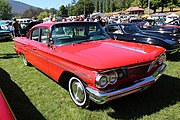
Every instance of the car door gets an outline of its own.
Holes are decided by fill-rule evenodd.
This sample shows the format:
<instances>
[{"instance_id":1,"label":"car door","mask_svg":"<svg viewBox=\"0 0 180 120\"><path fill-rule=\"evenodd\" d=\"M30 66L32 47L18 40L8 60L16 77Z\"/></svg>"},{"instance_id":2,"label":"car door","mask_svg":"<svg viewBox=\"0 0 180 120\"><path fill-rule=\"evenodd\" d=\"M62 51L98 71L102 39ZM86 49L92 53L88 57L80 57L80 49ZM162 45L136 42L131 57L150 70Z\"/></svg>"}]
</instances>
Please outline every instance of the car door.
<instances>
[{"instance_id":1,"label":"car door","mask_svg":"<svg viewBox=\"0 0 180 120\"><path fill-rule=\"evenodd\" d=\"M36 65L38 69L39 69L45 73L49 75L49 63L48 63L50 58L49 58L52 51L51 50L49 46L49 29L45 27L40 27L39 32L39 40L36 44L36 48L34 49L35 53L37 53Z\"/></svg>"},{"instance_id":2,"label":"car door","mask_svg":"<svg viewBox=\"0 0 180 120\"><path fill-rule=\"evenodd\" d=\"M28 54L30 55L26 56L26 57L29 62L36 67L37 65L38 54L36 50L37 50L37 43L39 43L39 35L40 33L39 28L34 28L31 32L27 42L27 46Z\"/></svg>"},{"instance_id":3,"label":"car door","mask_svg":"<svg viewBox=\"0 0 180 120\"><path fill-rule=\"evenodd\" d=\"M30 55L31 53L29 60L30 63L32 64L37 68L44 72L44 73L49 74L48 67L48 55L50 52L51 51L49 47L48 48L49 36L49 32L48 28L40 27L34 29L31 31L30 38L29 36L30 42L28 44L28 48Z\"/></svg>"}]
</instances>

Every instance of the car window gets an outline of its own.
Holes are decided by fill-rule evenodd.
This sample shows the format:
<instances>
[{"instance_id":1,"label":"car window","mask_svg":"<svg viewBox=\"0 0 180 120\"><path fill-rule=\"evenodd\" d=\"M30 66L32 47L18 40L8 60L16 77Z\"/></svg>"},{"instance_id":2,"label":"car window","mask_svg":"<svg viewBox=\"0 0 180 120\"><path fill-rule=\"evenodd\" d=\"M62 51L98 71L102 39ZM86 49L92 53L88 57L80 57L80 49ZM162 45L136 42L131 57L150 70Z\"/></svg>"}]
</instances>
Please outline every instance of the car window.
<instances>
[{"instance_id":1,"label":"car window","mask_svg":"<svg viewBox=\"0 0 180 120\"><path fill-rule=\"evenodd\" d=\"M34 29L31 33L31 38L30 39L35 41L39 41L39 29Z\"/></svg>"},{"instance_id":2,"label":"car window","mask_svg":"<svg viewBox=\"0 0 180 120\"><path fill-rule=\"evenodd\" d=\"M41 43L46 44L48 43L49 33L49 32L48 28L42 28L41 31L41 35L40 40L41 38Z\"/></svg>"},{"instance_id":3,"label":"car window","mask_svg":"<svg viewBox=\"0 0 180 120\"><path fill-rule=\"evenodd\" d=\"M135 25L121 25L121 27L125 33L130 34L140 33L142 31Z\"/></svg>"},{"instance_id":4,"label":"car window","mask_svg":"<svg viewBox=\"0 0 180 120\"><path fill-rule=\"evenodd\" d=\"M78 43L86 41L90 41L94 40L105 39L109 38L109 37L98 23L92 22L91 23L87 22L81 23L72 23L58 24L53 26L52 29L51 33L51 37L55 45L68 44Z\"/></svg>"},{"instance_id":5,"label":"car window","mask_svg":"<svg viewBox=\"0 0 180 120\"><path fill-rule=\"evenodd\" d=\"M87 34L92 34L99 31L98 27L96 26L89 26L88 29L89 33Z\"/></svg>"},{"instance_id":6,"label":"car window","mask_svg":"<svg viewBox=\"0 0 180 120\"><path fill-rule=\"evenodd\" d=\"M109 33L114 34L123 34L122 30L117 26L109 26L108 31Z\"/></svg>"}]
</instances>

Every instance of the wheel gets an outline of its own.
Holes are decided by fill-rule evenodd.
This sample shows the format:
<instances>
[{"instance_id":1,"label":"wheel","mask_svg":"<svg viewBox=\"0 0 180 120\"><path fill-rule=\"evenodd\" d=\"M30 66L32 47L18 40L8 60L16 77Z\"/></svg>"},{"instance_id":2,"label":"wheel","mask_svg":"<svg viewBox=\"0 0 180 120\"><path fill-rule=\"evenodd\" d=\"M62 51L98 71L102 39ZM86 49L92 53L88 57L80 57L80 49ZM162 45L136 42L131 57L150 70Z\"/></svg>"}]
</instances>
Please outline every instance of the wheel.
<instances>
[{"instance_id":1,"label":"wheel","mask_svg":"<svg viewBox=\"0 0 180 120\"><path fill-rule=\"evenodd\" d=\"M84 85L81 81L81 80L75 77L72 77L69 81L69 86L68 84L69 91L69 95L70 93L71 98L76 105L83 108L88 108L90 105L90 101L89 96L86 92Z\"/></svg>"},{"instance_id":2,"label":"wheel","mask_svg":"<svg viewBox=\"0 0 180 120\"><path fill-rule=\"evenodd\" d=\"M21 54L23 61L24 65L29 66L30 64L26 59L25 55L23 54Z\"/></svg>"}]
</instances>

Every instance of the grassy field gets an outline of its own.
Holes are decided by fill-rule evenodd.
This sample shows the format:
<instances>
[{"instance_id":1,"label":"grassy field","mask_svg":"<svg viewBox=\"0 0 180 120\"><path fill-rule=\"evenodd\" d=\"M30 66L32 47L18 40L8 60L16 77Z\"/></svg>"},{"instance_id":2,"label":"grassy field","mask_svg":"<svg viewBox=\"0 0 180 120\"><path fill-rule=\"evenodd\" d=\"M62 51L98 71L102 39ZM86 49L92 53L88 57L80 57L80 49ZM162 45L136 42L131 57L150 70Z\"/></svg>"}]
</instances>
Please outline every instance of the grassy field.
<instances>
[{"instance_id":1,"label":"grassy field","mask_svg":"<svg viewBox=\"0 0 180 120\"><path fill-rule=\"evenodd\" d=\"M151 87L145 91L140 93L136 93L110 102L100 106L95 106L95 108L91 110L82 109L77 107L71 100L69 95L67 91L48 77L38 70L32 66L30 67L24 66L21 57L17 56L13 49L13 42L0 42L0 86L4 93L15 115L18 120L83 120L100 120L123 119L153 120L180 120L180 52L177 53L169 57L167 61L168 68L158 81Z\"/></svg>"}]
</instances>

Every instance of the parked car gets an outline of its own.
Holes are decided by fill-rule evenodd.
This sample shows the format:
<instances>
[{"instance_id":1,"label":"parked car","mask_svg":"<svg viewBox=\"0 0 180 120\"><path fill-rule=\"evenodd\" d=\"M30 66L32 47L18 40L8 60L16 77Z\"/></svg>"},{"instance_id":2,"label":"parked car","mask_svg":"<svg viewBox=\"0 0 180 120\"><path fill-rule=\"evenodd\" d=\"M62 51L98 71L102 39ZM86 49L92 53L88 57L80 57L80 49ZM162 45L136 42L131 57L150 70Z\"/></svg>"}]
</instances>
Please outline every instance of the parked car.
<instances>
[{"instance_id":1,"label":"parked car","mask_svg":"<svg viewBox=\"0 0 180 120\"><path fill-rule=\"evenodd\" d=\"M68 88L70 96L75 104L80 107L85 108L89 107L93 101L98 104L102 104L111 100L136 92L141 91L147 88L153 84L162 74L166 67L165 60L165 49L161 47L144 44L120 41L117 41L110 38L100 25L99 23L95 22L65 22L59 23L53 22L51 23L45 23L39 24L33 27L29 32L26 37L20 37L14 38L14 47L16 52L22 56L23 61L25 65L31 64L43 72L62 85L65 85L64 88Z\"/></svg>"},{"instance_id":2,"label":"parked car","mask_svg":"<svg viewBox=\"0 0 180 120\"><path fill-rule=\"evenodd\" d=\"M175 37L169 36L165 36L161 34L157 34L149 33L144 32L138 28L135 24L129 23L122 23L118 24L110 24L105 26L104 28L105 30L111 38L124 41L135 42L149 44L160 46L165 48L167 53L173 53L179 50L180 50L180 39Z\"/></svg>"},{"instance_id":3,"label":"parked car","mask_svg":"<svg viewBox=\"0 0 180 120\"><path fill-rule=\"evenodd\" d=\"M25 23L21 23L22 30L21 31L22 36L25 37L29 30L34 26L38 24L42 23L42 21L31 21L33 22Z\"/></svg>"},{"instance_id":4,"label":"parked car","mask_svg":"<svg viewBox=\"0 0 180 120\"><path fill-rule=\"evenodd\" d=\"M179 23L179 19L173 19L175 20L168 22L170 23L165 23L164 21L160 19L156 20L150 19L146 19L145 21L149 22L151 25L156 26L167 28L174 28L178 30L177 33L180 34L180 26L178 25Z\"/></svg>"},{"instance_id":5,"label":"parked car","mask_svg":"<svg viewBox=\"0 0 180 120\"><path fill-rule=\"evenodd\" d=\"M167 24L172 25L180 26L180 18L176 18L178 19L175 19L167 23Z\"/></svg>"},{"instance_id":6,"label":"parked car","mask_svg":"<svg viewBox=\"0 0 180 120\"><path fill-rule=\"evenodd\" d=\"M162 23L156 22L152 19L133 19L129 22L136 24L142 31L150 33L158 34L162 34L168 36L172 36L180 38L180 32L179 34L178 29L173 27L173 28L163 26L163 27L159 25Z\"/></svg>"},{"instance_id":7,"label":"parked car","mask_svg":"<svg viewBox=\"0 0 180 120\"><path fill-rule=\"evenodd\" d=\"M1 89L0 90L0 120L15 120L15 117L9 105L8 104L8 103Z\"/></svg>"},{"instance_id":8,"label":"parked car","mask_svg":"<svg viewBox=\"0 0 180 120\"><path fill-rule=\"evenodd\" d=\"M156 21L159 22L159 26L167 28L174 28L178 29L178 33L180 34L180 19L179 18L177 19L173 19L175 20L168 22L170 23L166 23L160 20Z\"/></svg>"},{"instance_id":9,"label":"parked car","mask_svg":"<svg viewBox=\"0 0 180 120\"><path fill-rule=\"evenodd\" d=\"M2 41L7 40L12 40L12 33L10 31L4 30L0 27L0 39L1 41L4 40Z\"/></svg>"}]
</instances>

